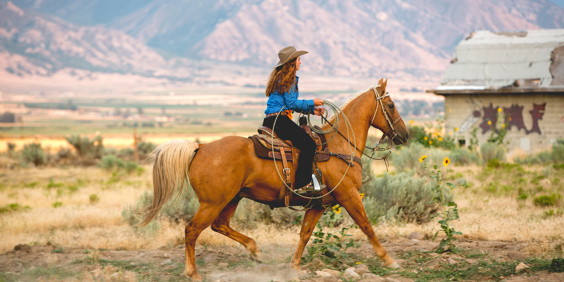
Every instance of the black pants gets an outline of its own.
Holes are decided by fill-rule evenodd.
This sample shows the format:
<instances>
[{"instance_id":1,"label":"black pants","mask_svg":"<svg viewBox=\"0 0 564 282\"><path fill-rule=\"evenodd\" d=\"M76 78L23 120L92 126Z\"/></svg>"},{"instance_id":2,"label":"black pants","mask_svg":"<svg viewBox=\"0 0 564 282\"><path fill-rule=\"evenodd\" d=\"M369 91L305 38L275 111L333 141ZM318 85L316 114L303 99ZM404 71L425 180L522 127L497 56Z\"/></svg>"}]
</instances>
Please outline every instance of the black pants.
<instances>
[{"instance_id":1,"label":"black pants","mask_svg":"<svg viewBox=\"0 0 564 282\"><path fill-rule=\"evenodd\" d=\"M296 175L295 187L300 188L311 182L312 176L312 165L316 148L316 143L305 131L288 117L284 115L280 115L276 121L276 126L274 129L273 127L276 116L265 118L262 125L270 128L282 139L291 141L293 145L300 150Z\"/></svg>"}]
</instances>

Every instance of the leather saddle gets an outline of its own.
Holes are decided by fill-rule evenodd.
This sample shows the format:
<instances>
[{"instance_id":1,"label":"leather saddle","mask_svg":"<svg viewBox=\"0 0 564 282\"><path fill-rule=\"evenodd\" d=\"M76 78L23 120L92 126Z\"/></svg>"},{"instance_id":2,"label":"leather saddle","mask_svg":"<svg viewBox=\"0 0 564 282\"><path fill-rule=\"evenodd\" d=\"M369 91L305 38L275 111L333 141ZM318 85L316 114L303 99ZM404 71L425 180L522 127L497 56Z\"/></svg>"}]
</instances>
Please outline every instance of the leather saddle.
<instances>
[{"instance_id":1,"label":"leather saddle","mask_svg":"<svg viewBox=\"0 0 564 282\"><path fill-rule=\"evenodd\" d=\"M263 126L258 128L258 134L248 137L253 140L256 155L258 158L280 161L282 162L282 172L284 176L285 186L294 188L294 173L291 172L290 163L294 171L297 166L297 162L299 154L299 150L293 146L290 141L280 139L270 128ZM306 123L300 121L301 127L312 137L316 144L316 153L314 157L314 172L322 184L321 171L317 169L317 162L326 162L333 156L341 159L353 167L355 162L361 165L360 158L354 156L354 162L351 162L351 156L349 155L334 153L328 151L325 135L316 133L312 131L310 126ZM284 186L280 191L279 199L283 199L284 205L288 208L291 195ZM321 190L326 192L327 188ZM317 125L315 129L320 129ZM272 209L276 205L271 205Z\"/></svg>"},{"instance_id":2,"label":"leather saddle","mask_svg":"<svg viewBox=\"0 0 564 282\"><path fill-rule=\"evenodd\" d=\"M292 145L291 141L279 139L277 135L269 128L264 126L258 128L258 134L250 137L254 142L256 155L260 158L265 159L270 159L283 160L281 152L284 151L286 160L292 162L298 155L294 156L293 151L300 151ZM314 162L321 162L328 161L331 156L327 154L318 154L317 152L327 151L327 147L324 135L319 135L311 130L311 128L307 125L300 126L311 136L316 143L317 147L316 154L314 158Z\"/></svg>"}]
</instances>

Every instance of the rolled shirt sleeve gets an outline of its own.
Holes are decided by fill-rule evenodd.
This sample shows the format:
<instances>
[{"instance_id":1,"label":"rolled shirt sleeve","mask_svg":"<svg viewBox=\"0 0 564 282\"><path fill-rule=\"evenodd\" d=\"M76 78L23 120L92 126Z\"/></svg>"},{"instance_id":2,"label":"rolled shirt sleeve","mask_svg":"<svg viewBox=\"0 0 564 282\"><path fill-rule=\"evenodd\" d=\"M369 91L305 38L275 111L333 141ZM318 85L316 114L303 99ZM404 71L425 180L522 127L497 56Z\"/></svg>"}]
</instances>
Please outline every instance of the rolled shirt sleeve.
<instances>
[{"instance_id":1,"label":"rolled shirt sleeve","mask_svg":"<svg viewBox=\"0 0 564 282\"><path fill-rule=\"evenodd\" d=\"M310 113L313 111L314 107L314 101L312 100L302 100L298 99L299 93L299 91L291 91L286 93L285 92L284 97L285 103L288 109L293 110L297 112L304 113Z\"/></svg>"}]
</instances>

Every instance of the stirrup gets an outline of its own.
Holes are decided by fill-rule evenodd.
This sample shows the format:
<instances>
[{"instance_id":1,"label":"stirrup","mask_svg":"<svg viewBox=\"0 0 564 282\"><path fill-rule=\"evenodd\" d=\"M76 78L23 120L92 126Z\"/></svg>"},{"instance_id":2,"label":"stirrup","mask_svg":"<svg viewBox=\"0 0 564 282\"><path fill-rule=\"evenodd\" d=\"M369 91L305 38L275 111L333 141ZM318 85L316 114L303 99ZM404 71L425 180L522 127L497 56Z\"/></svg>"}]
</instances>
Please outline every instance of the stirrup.
<instances>
[{"instance_id":1,"label":"stirrup","mask_svg":"<svg viewBox=\"0 0 564 282\"><path fill-rule=\"evenodd\" d=\"M307 194L316 190L315 189L313 182L311 182L302 187L295 189L295 192L299 194Z\"/></svg>"},{"instance_id":2,"label":"stirrup","mask_svg":"<svg viewBox=\"0 0 564 282\"><path fill-rule=\"evenodd\" d=\"M316 176L313 173L312 175L312 181L306 185L302 187L295 190L297 194L307 194L311 192L317 193L326 188L326 185L322 184L320 185L318 181Z\"/></svg>"}]
</instances>

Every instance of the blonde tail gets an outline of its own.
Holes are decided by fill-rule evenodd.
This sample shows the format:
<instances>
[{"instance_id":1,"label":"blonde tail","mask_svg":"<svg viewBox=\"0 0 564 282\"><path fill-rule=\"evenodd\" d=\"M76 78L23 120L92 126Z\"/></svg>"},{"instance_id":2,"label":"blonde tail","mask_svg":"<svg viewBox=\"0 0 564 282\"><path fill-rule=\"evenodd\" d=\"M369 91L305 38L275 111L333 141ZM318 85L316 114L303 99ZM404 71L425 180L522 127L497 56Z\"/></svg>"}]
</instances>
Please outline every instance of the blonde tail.
<instances>
[{"instance_id":1,"label":"blonde tail","mask_svg":"<svg viewBox=\"0 0 564 282\"><path fill-rule=\"evenodd\" d=\"M173 140L158 146L151 154L154 159L153 172L153 180L154 192L152 205L148 206L143 209L145 215L140 225L144 226L154 219L165 204L167 204L175 194L177 198L181 194L182 190L186 188L188 180L188 175L189 167L199 147L199 143L185 140Z\"/></svg>"}]
</instances>

